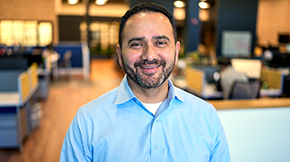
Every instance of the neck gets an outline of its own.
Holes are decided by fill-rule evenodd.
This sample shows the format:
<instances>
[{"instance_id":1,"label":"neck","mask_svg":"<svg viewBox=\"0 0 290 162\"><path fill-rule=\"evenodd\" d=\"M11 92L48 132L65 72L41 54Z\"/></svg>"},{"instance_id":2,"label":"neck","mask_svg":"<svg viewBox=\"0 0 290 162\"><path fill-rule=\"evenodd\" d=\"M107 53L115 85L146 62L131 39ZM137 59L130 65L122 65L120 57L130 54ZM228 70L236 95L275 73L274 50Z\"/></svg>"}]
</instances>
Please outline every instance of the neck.
<instances>
[{"instance_id":1,"label":"neck","mask_svg":"<svg viewBox=\"0 0 290 162\"><path fill-rule=\"evenodd\" d=\"M144 103L156 103L164 101L167 97L169 89L168 86L168 79L161 85L159 87L155 88L148 89L144 88L137 84L135 82L128 78L128 82L133 92L140 101Z\"/></svg>"}]
</instances>

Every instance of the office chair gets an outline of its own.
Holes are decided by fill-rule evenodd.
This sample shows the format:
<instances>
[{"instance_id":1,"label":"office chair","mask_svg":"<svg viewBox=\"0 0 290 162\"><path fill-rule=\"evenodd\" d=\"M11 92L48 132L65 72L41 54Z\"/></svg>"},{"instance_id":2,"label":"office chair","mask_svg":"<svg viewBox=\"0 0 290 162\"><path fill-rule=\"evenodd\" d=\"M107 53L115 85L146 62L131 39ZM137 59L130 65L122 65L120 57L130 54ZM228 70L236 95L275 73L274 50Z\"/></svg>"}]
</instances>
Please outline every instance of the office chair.
<instances>
[{"instance_id":1,"label":"office chair","mask_svg":"<svg viewBox=\"0 0 290 162\"><path fill-rule=\"evenodd\" d=\"M243 82L248 82L248 79L245 74L241 73L242 72L238 72L231 66L227 66L225 69L220 72L220 82L223 93L224 99L229 99L230 92L233 84L234 84L234 82L238 80L238 81Z\"/></svg>"},{"instance_id":2,"label":"office chair","mask_svg":"<svg viewBox=\"0 0 290 162\"><path fill-rule=\"evenodd\" d=\"M66 74L68 78L69 78L71 74L70 75L71 71L71 67L72 69L71 62L72 52L71 50L67 50L64 55L63 58L63 62L60 62L59 66L63 68L65 68Z\"/></svg>"},{"instance_id":3,"label":"office chair","mask_svg":"<svg viewBox=\"0 0 290 162\"><path fill-rule=\"evenodd\" d=\"M229 99L254 99L259 98L259 96L261 85L259 81L246 82L236 81L232 84L232 86L230 92Z\"/></svg>"}]
</instances>

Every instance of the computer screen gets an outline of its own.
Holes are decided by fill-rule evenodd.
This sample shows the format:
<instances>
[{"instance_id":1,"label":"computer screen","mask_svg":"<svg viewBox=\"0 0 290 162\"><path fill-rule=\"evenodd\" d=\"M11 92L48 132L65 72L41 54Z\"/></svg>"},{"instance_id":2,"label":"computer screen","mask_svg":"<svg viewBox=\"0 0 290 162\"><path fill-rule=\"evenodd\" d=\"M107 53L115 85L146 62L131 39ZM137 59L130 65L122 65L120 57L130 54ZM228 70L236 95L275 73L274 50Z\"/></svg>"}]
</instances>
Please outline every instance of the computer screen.
<instances>
[{"instance_id":1,"label":"computer screen","mask_svg":"<svg viewBox=\"0 0 290 162\"><path fill-rule=\"evenodd\" d=\"M221 53L223 57L228 57L232 58L239 57L249 57L251 54L251 49L252 35L250 31L223 31L222 36L222 40Z\"/></svg>"},{"instance_id":2,"label":"computer screen","mask_svg":"<svg viewBox=\"0 0 290 162\"><path fill-rule=\"evenodd\" d=\"M273 52L273 56L271 60L270 61L268 66L275 68L286 68L290 67L290 54L286 53Z\"/></svg>"},{"instance_id":3,"label":"computer screen","mask_svg":"<svg viewBox=\"0 0 290 162\"><path fill-rule=\"evenodd\" d=\"M261 60L255 59L232 59L231 62L232 65L235 70L239 72L243 73L249 78L253 78L257 79L260 78L261 74L262 63Z\"/></svg>"},{"instance_id":4,"label":"computer screen","mask_svg":"<svg viewBox=\"0 0 290 162\"><path fill-rule=\"evenodd\" d=\"M290 34L288 33L289 34L285 33L287 34L279 34L278 39L279 43L281 43L285 44L290 43Z\"/></svg>"}]
</instances>

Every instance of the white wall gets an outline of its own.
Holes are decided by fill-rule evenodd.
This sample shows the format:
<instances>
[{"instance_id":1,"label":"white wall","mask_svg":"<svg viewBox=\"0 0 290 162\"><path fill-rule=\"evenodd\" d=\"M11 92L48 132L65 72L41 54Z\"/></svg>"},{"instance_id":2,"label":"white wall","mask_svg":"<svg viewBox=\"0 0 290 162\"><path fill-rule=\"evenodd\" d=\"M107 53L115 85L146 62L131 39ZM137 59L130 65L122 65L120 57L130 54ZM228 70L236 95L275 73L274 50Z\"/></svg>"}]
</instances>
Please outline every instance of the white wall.
<instances>
[{"instance_id":1,"label":"white wall","mask_svg":"<svg viewBox=\"0 0 290 162\"><path fill-rule=\"evenodd\" d=\"M219 110L218 112L226 134L229 145L231 156L232 162L289 162L290 144L290 107L285 108L275 108L253 109L225 110Z\"/></svg>"}]
</instances>

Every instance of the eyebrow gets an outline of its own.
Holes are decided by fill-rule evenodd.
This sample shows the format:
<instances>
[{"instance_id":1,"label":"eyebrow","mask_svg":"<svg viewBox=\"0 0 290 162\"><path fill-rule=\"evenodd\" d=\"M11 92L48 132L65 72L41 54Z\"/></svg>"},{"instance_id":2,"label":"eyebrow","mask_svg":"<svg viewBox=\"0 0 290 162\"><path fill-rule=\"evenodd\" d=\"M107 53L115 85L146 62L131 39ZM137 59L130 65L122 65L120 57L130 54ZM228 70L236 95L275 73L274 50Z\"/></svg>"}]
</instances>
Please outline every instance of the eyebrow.
<instances>
[{"instance_id":1,"label":"eyebrow","mask_svg":"<svg viewBox=\"0 0 290 162\"><path fill-rule=\"evenodd\" d=\"M160 39L165 39L170 42L170 40L167 36L163 35L161 36L153 36L153 39L159 40Z\"/></svg>"},{"instance_id":2,"label":"eyebrow","mask_svg":"<svg viewBox=\"0 0 290 162\"><path fill-rule=\"evenodd\" d=\"M136 41L144 41L145 39L145 37L133 37L135 38L131 38L128 42L128 46L131 42ZM153 36L153 39L156 40L165 39L170 42L170 40L167 36L163 35L161 36Z\"/></svg>"}]
</instances>

